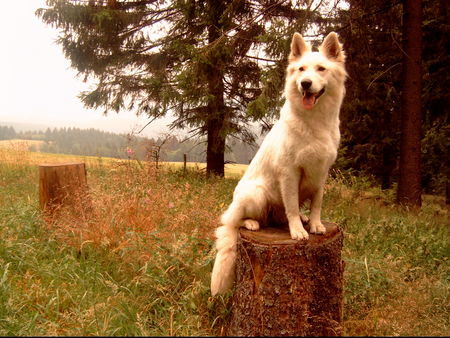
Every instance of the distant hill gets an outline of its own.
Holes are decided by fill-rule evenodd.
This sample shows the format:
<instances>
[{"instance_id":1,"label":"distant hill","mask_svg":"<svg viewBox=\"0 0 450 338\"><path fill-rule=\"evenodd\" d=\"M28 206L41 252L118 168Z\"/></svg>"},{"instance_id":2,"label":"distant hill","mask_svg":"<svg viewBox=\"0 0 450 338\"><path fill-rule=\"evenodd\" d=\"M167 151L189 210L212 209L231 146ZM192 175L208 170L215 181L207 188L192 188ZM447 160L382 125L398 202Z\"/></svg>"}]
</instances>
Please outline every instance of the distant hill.
<instances>
[{"instance_id":1,"label":"distant hill","mask_svg":"<svg viewBox=\"0 0 450 338\"><path fill-rule=\"evenodd\" d=\"M24 140L40 141L28 145L30 150L51 153L56 153L91 156L96 156L120 158L129 158L147 160L154 158L155 150L159 150L159 160L175 162L182 162L185 153L189 162L206 162L206 143L202 140L184 140L184 138L166 133L158 137L152 138L123 133L119 134L99 130L92 128L88 129L72 128L51 128L36 124L17 123L13 125L0 125L0 140L5 140L4 144L9 145L13 139L21 144L25 144ZM253 157L257 149L241 142L235 140L229 145L231 150L225 154L225 161L233 163L248 164ZM17 124L21 131L16 131Z\"/></svg>"},{"instance_id":2,"label":"distant hill","mask_svg":"<svg viewBox=\"0 0 450 338\"><path fill-rule=\"evenodd\" d=\"M72 128L89 129L93 128L101 131L117 133L136 133L144 128L144 130L138 135L148 137L157 137L170 131L167 126L170 122L169 118L160 119L153 121L149 126L145 127L148 121L145 117L125 118L117 114L112 114L107 116L97 117L89 121L67 121L63 122L59 121L41 122L19 122L3 120L0 119L0 126L12 126L17 132L36 131L44 131L48 128ZM180 131L176 134L182 136L187 134L185 131Z\"/></svg>"},{"instance_id":3,"label":"distant hill","mask_svg":"<svg viewBox=\"0 0 450 338\"><path fill-rule=\"evenodd\" d=\"M43 124L32 123L14 122L0 121L0 126L13 127L16 132L35 131L44 131L48 128L50 128L54 127L49 125Z\"/></svg>"}]
</instances>

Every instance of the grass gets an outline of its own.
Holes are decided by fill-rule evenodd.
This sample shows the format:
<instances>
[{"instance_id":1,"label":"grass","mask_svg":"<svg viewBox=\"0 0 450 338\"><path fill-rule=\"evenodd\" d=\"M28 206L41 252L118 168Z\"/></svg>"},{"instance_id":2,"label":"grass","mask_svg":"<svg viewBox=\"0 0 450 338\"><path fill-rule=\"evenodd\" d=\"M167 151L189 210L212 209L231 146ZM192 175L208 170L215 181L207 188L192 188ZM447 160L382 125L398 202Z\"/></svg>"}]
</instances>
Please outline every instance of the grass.
<instances>
[{"instance_id":1,"label":"grass","mask_svg":"<svg viewBox=\"0 0 450 338\"><path fill-rule=\"evenodd\" d=\"M38 140L30 140L16 139L13 139L9 140L0 140L0 148L7 149L19 149L23 151L27 151L34 147L36 149L40 149L40 148L45 142L46 141Z\"/></svg>"},{"instance_id":2,"label":"grass","mask_svg":"<svg viewBox=\"0 0 450 338\"><path fill-rule=\"evenodd\" d=\"M0 149L0 335L109 335L162 336L172 335L195 336L221 335L226 329L229 312L229 296L210 298L209 281L214 256L212 234L220 214L228 204L242 167L227 168L227 179L205 178L199 164L194 164L184 174L181 167L166 166L156 171L153 164L84 157L80 158L15 150ZM448 208L440 197L426 196L422 210L405 210L395 206L393 193L371 188L365 180L336 175L327 184L322 218L338 223L343 229L345 236L343 256L345 264L344 334L349 335L449 336L449 239ZM38 209L38 162L83 161L87 163L89 193L92 209L63 210L57 218L44 217Z\"/></svg>"},{"instance_id":3,"label":"grass","mask_svg":"<svg viewBox=\"0 0 450 338\"><path fill-rule=\"evenodd\" d=\"M225 178L240 178L244 174L246 169L248 165L242 164L237 164L229 163L225 165ZM206 163L192 162L187 162L187 168L196 171L206 171ZM172 169L179 170L183 168L183 162L162 162L162 166L163 165Z\"/></svg>"},{"instance_id":4,"label":"grass","mask_svg":"<svg viewBox=\"0 0 450 338\"><path fill-rule=\"evenodd\" d=\"M44 163L83 162L93 167L122 163L128 163L131 161L107 157L70 155L66 154L57 154L41 152L31 152L29 148L33 146L38 149L45 141L14 139L12 140L0 140L0 155L2 163L18 163L32 165L36 165ZM225 177L230 178L237 178L243 175L248 165L230 163L225 165ZM195 171L206 171L206 164L198 162L187 162L187 169L192 169ZM183 162L167 162L161 161L160 165L167 168L178 170L183 168ZM135 165L142 167L142 161L133 161Z\"/></svg>"},{"instance_id":5,"label":"grass","mask_svg":"<svg viewBox=\"0 0 450 338\"><path fill-rule=\"evenodd\" d=\"M449 233L448 210L443 198L438 199L434 196L425 196L422 210L405 210L395 205L392 191L383 192L368 185L336 178L327 189L324 217L334 221L342 226L345 232L343 257L346 263L345 270L345 327L347 335L419 335L437 336L449 334L450 305L449 272Z\"/></svg>"}]
</instances>

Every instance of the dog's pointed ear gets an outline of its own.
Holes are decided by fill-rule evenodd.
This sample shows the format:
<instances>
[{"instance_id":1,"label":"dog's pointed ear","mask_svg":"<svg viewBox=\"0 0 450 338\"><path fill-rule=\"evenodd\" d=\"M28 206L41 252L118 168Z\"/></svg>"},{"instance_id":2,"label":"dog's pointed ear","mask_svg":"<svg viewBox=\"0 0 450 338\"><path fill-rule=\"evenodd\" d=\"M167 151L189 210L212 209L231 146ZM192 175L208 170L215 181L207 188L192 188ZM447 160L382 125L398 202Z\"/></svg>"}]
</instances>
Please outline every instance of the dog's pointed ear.
<instances>
[{"instance_id":1,"label":"dog's pointed ear","mask_svg":"<svg viewBox=\"0 0 450 338\"><path fill-rule=\"evenodd\" d=\"M292 39L291 44L291 49L289 57L289 62L291 62L296 59L300 58L304 53L310 51L311 49L310 45L304 41L303 37L297 32L295 32Z\"/></svg>"},{"instance_id":2,"label":"dog's pointed ear","mask_svg":"<svg viewBox=\"0 0 450 338\"><path fill-rule=\"evenodd\" d=\"M340 62L344 62L345 60L345 54L342 48L342 44L340 43L338 38L338 34L334 32L330 32L326 37L323 42L319 48L319 51L323 54L328 58L335 61Z\"/></svg>"}]
</instances>

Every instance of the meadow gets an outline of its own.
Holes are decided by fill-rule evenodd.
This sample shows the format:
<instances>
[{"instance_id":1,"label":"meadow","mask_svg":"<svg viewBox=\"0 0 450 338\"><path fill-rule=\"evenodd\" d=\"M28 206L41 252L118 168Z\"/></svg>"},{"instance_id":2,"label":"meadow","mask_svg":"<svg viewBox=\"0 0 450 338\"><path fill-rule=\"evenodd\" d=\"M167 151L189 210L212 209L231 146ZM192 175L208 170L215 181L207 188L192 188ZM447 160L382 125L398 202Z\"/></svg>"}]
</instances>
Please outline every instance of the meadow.
<instances>
[{"instance_id":1,"label":"meadow","mask_svg":"<svg viewBox=\"0 0 450 338\"><path fill-rule=\"evenodd\" d=\"M11 139L9 140L0 140L0 148L5 149L11 149L21 151L25 151L30 150L31 147L34 147L38 150L40 147L44 142L45 141L33 140Z\"/></svg>"},{"instance_id":2,"label":"meadow","mask_svg":"<svg viewBox=\"0 0 450 338\"><path fill-rule=\"evenodd\" d=\"M214 258L213 231L218 224L218 217L230 202L233 189L246 166L227 166L225 179L205 176L202 164L191 164L185 173L181 164L163 164L157 170L153 163L90 157L66 156L31 152L25 149L0 148L0 336L61 335L208 336L225 334L230 312L230 295L210 297L209 280ZM395 206L395 191L382 191L372 186L368 180L335 172L326 185L323 219L339 224L345 233L343 256L345 263L344 334L348 336L377 335L424 336L450 336L449 239L448 207L441 196L425 196L422 210L409 210ZM62 210L56 218L43 215L38 206L38 163L61 161L83 161L87 164L90 210Z\"/></svg>"}]
</instances>

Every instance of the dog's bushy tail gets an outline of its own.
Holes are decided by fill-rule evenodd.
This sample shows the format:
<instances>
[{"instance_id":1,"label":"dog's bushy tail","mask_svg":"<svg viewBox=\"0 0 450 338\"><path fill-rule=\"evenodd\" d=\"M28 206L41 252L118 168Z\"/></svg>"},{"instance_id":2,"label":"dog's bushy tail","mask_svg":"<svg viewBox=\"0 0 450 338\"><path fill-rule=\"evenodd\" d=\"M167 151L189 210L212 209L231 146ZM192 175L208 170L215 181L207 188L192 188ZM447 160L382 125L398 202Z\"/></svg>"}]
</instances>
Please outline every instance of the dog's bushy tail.
<instances>
[{"instance_id":1,"label":"dog's bushy tail","mask_svg":"<svg viewBox=\"0 0 450 338\"><path fill-rule=\"evenodd\" d=\"M237 239L239 228L242 224L243 212L242 207L237 205L236 203L232 203L229 208L225 211L221 217L221 222L223 225L217 228L215 233L216 237L216 245L217 253L212 273L211 282L211 291L212 295L221 294L232 288L235 276L236 249Z\"/></svg>"}]
</instances>

